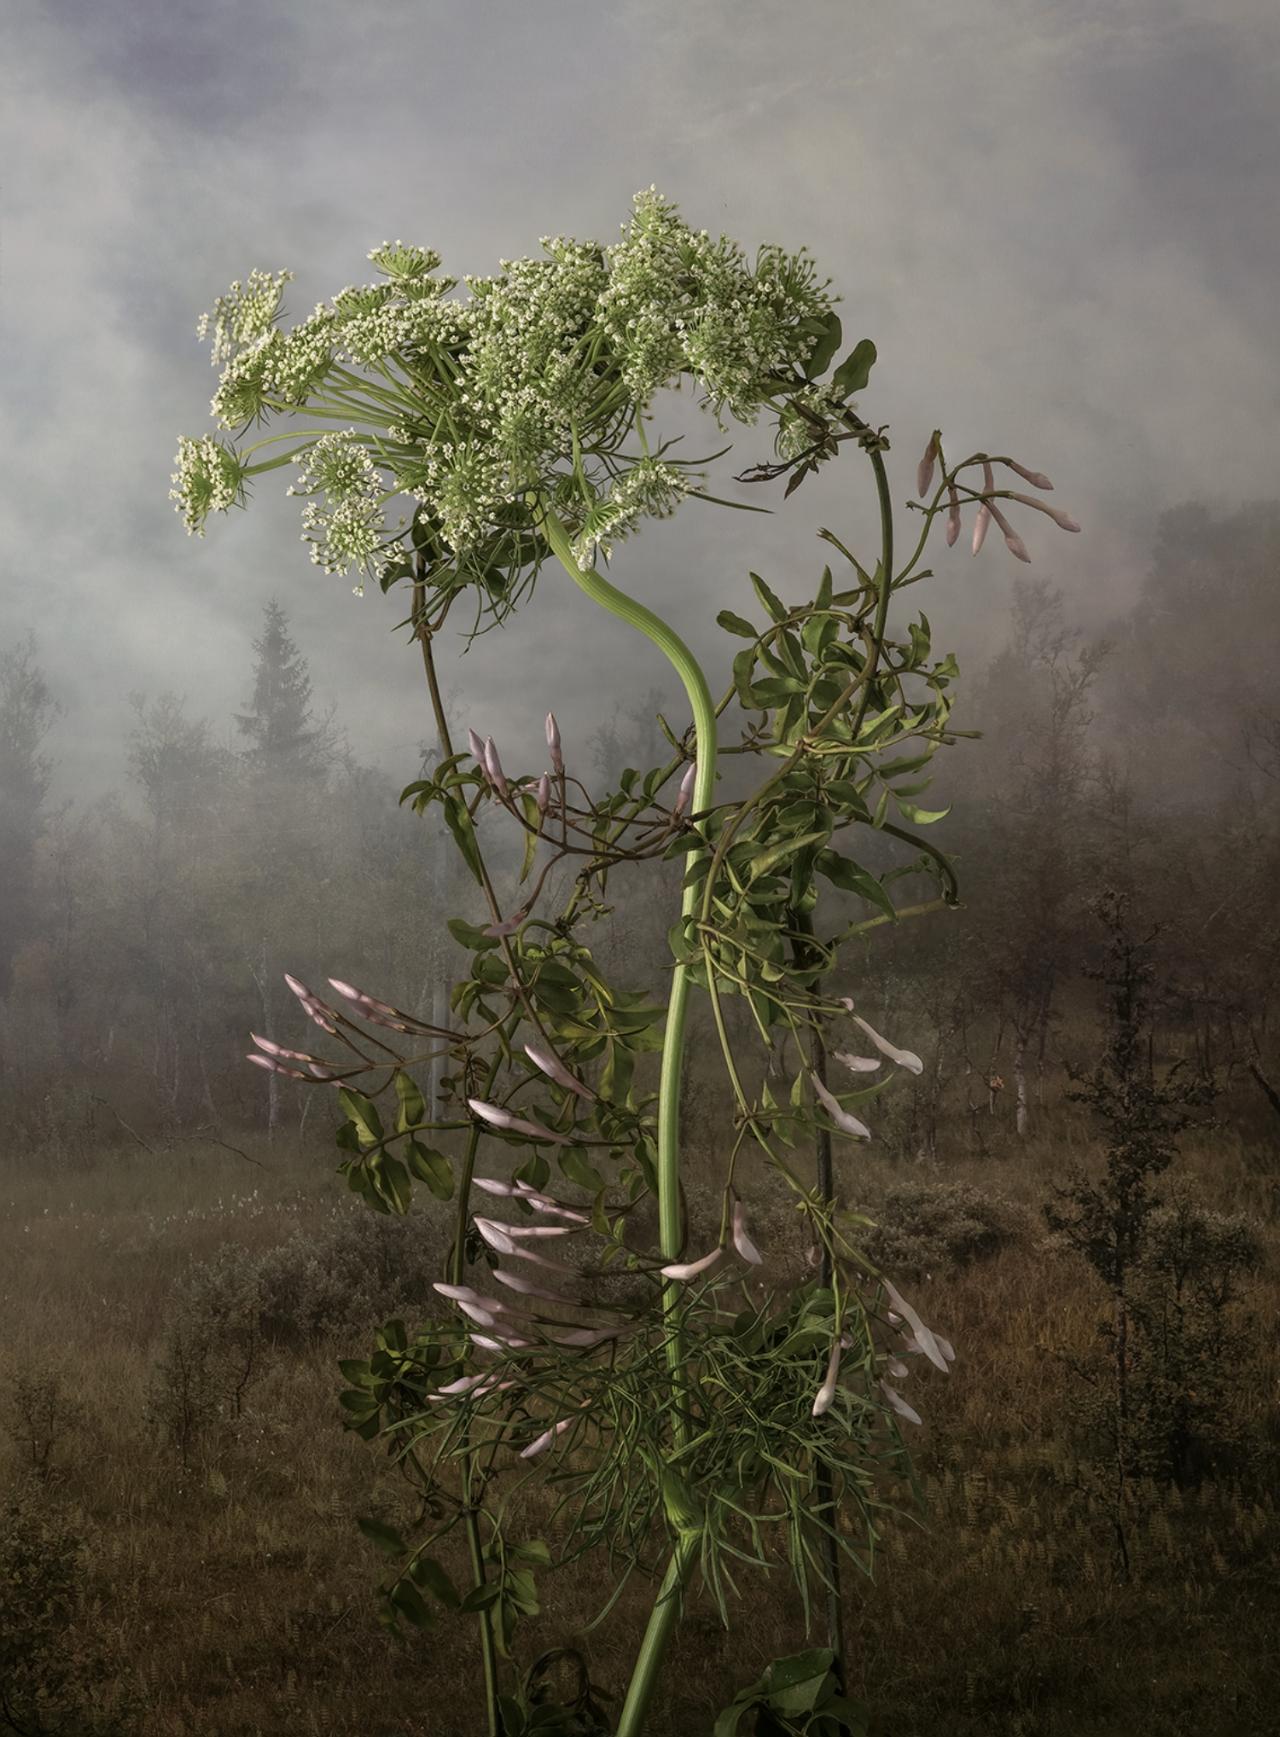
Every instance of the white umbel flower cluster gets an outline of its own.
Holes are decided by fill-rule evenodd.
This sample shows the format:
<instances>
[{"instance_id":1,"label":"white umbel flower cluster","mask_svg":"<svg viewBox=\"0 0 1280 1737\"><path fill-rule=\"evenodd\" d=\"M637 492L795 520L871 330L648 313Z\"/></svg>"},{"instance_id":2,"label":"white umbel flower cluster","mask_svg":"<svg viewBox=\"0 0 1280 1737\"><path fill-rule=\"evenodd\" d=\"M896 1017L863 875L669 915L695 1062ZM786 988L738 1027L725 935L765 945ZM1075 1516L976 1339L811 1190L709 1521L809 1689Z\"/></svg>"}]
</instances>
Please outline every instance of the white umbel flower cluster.
<instances>
[{"instance_id":1,"label":"white umbel flower cluster","mask_svg":"<svg viewBox=\"0 0 1280 1737\"><path fill-rule=\"evenodd\" d=\"M315 563L334 573L355 564L378 576L403 567L403 551L384 535L383 504L397 493L412 498L451 585L477 582L497 596L536 555L536 502L554 501L585 564L648 516L666 516L690 489L689 466L627 449L655 392L692 376L712 408L749 423L797 387L819 323L833 307L808 255L765 246L752 266L735 242L690 230L673 205L652 188L637 195L621 240L614 246L544 237L542 258L504 261L495 276L467 278L462 298L433 251L396 240L368 255L384 281L345 289L287 333L277 324L287 272L254 271L219 300L199 324L224 372L211 409L226 430L310 409L322 417L362 424L345 435L304 435L304 492L325 494L305 508L303 530ZM239 458L213 441L182 446L175 495L190 529L243 496L243 478L285 460ZM308 481L342 470L341 486Z\"/></svg>"},{"instance_id":2,"label":"white umbel flower cluster","mask_svg":"<svg viewBox=\"0 0 1280 1737\"><path fill-rule=\"evenodd\" d=\"M303 536L311 547L311 561L328 573L341 574L353 567L368 569L376 564L385 540L384 494L380 474L354 428L318 439L299 468L299 480L288 493L323 497L323 502L310 498L303 510Z\"/></svg>"},{"instance_id":3,"label":"white umbel flower cluster","mask_svg":"<svg viewBox=\"0 0 1280 1737\"><path fill-rule=\"evenodd\" d=\"M204 535L204 526L210 512L225 512L234 504L244 504L244 471L236 453L213 436L197 438L180 437L169 494L182 514L188 534Z\"/></svg>"}]
</instances>

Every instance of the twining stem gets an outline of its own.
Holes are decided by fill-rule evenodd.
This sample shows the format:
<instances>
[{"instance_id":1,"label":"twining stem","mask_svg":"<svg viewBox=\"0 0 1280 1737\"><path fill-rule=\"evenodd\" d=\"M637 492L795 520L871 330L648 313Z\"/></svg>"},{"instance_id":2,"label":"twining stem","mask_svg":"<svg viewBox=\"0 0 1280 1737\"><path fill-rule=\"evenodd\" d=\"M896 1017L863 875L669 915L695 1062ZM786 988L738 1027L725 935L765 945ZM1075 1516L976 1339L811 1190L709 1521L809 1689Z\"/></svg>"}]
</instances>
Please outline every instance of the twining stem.
<instances>
[{"instance_id":1,"label":"twining stem","mask_svg":"<svg viewBox=\"0 0 1280 1737\"><path fill-rule=\"evenodd\" d=\"M552 550L570 577L588 597L648 637L669 660L683 684L692 709L695 734L695 773L691 810L695 816L711 808L716 775L717 713L705 676L684 642L660 617L613 586L594 569L582 570L574 554L567 528L549 508L544 512L543 529ZM660 1248L667 1261L675 1260L682 1251L679 1175L679 1115L690 977L687 965L677 962L673 972L664 1035L659 1084L657 1168ZM681 1533L669 1563L638 1652L615 1737L639 1737L661 1670L662 1662L680 1611L683 1589L696 1554L696 1535ZM679 1286L673 1281L664 1284L662 1304L666 1333L666 1354L672 1389L674 1446L677 1451L689 1441L690 1421L682 1399L685 1354L679 1316ZM694 916L699 899L696 885L685 884L681 916Z\"/></svg>"},{"instance_id":2,"label":"twining stem","mask_svg":"<svg viewBox=\"0 0 1280 1737\"><path fill-rule=\"evenodd\" d=\"M472 1123L458 1184L457 1220L450 1262L450 1283L460 1285L464 1282L466 1237L470 1194L480 1134L479 1124ZM487 1607L478 1613L488 1737L502 1737L502 1720L499 1706L497 1651L492 1610ZM415 616L442 759L452 758L453 749L425 620L423 585L420 579L415 586ZM465 1450L462 1456L462 1501L474 1589L483 1589L488 1581L485 1572L478 1506L475 1500L475 1469L473 1453ZM483 1089L485 1096L500 1066L495 1056Z\"/></svg>"}]
</instances>

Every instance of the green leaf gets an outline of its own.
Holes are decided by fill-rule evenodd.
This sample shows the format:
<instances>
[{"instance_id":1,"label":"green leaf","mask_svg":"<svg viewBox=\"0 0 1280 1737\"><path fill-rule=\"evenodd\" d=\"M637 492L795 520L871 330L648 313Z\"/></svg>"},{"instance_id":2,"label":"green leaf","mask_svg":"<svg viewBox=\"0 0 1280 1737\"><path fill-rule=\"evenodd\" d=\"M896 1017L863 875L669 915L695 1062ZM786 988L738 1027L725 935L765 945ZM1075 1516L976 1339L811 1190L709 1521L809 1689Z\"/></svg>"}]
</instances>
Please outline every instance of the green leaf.
<instances>
[{"instance_id":1,"label":"green leaf","mask_svg":"<svg viewBox=\"0 0 1280 1737\"><path fill-rule=\"evenodd\" d=\"M893 902L877 878L859 865L831 850L820 852L815 863L816 870L842 890L855 893L890 916L897 915Z\"/></svg>"},{"instance_id":2,"label":"green leaf","mask_svg":"<svg viewBox=\"0 0 1280 1737\"><path fill-rule=\"evenodd\" d=\"M448 1159L444 1154L415 1140L411 1140L408 1147L407 1156L408 1165L413 1174L428 1187L437 1198L448 1200L453 1196L454 1182L452 1168Z\"/></svg>"},{"instance_id":3,"label":"green leaf","mask_svg":"<svg viewBox=\"0 0 1280 1737\"><path fill-rule=\"evenodd\" d=\"M752 860L748 879L753 882L767 874L788 858L811 844L824 840L830 835L827 828L785 839L774 845Z\"/></svg>"},{"instance_id":4,"label":"green leaf","mask_svg":"<svg viewBox=\"0 0 1280 1737\"><path fill-rule=\"evenodd\" d=\"M909 802L898 800L897 805L904 818L911 824L922 826L932 824L945 818L951 811L951 805L939 811L930 811L921 809Z\"/></svg>"},{"instance_id":5,"label":"green leaf","mask_svg":"<svg viewBox=\"0 0 1280 1737\"><path fill-rule=\"evenodd\" d=\"M396 1215L403 1216L408 1213L412 1193L408 1170L402 1161L389 1153L384 1152L369 1160L370 1169L376 1166L375 1181L380 1195Z\"/></svg>"},{"instance_id":6,"label":"green leaf","mask_svg":"<svg viewBox=\"0 0 1280 1737\"><path fill-rule=\"evenodd\" d=\"M447 919L446 926L453 937L465 948L471 951L484 951L499 946L497 938L485 935L481 929L457 917Z\"/></svg>"},{"instance_id":7,"label":"green leaf","mask_svg":"<svg viewBox=\"0 0 1280 1737\"><path fill-rule=\"evenodd\" d=\"M339 1101L346 1115L355 1125L358 1139L363 1146L373 1146L385 1136L378 1112L374 1104L362 1094L347 1087L340 1087L338 1093Z\"/></svg>"},{"instance_id":8,"label":"green leaf","mask_svg":"<svg viewBox=\"0 0 1280 1737\"><path fill-rule=\"evenodd\" d=\"M416 1586L429 1592L448 1608L456 1610L461 1602L460 1596L446 1570L435 1558L419 1555L410 1566L409 1573Z\"/></svg>"},{"instance_id":9,"label":"green leaf","mask_svg":"<svg viewBox=\"0 0 1280 1737\"><path fill-rule=\"evenodd\" d=\"M426 1120L426 1105L421 1092L411 1077L404 1070L397 1070L394 1078L398 1101L397 1130L403 1134Z\"/></svg>"},{"instance_id":10,"label":"green leaf","mask_svg":"<svg viewBox=\"0 0 1280 1737\"><path fill-rule=\"evenodd\" d=\"M759 636L756 627L744 618L727 609L719 612L716 617L717 624L729 633L755 641Z\"/></svg>"},{"instance_id":11,"label":"green leaf","mask_svg":"<svg viewBox=\"0 0 1280 1737\"><path fill-rule=\"evenodd\" d=\"M757 595L762 605L775 622L781 622L786 619L788 612L775 594L758 574L751 572L750 578Z\"/></svg>"},{"instance_id":12,"label":"green leaf","mask_svg":"<svg viewBox=\"0 0 1280 1737\"><path fill-rule=\"evenodd\" d=\"M385 1554L393 1558L397 1558L403 1555L406 1548L403 1538L397 1530L383 1522L372 1518L358 1517L357 1522L359 1530Z\"/></svg>"},{"instance_id":13,"label":"green leaf","mask_svg":"<svg viewBox=\"0 0 1280 1737\"><path fill-rule=\"evenodd\" d=\"M826 371L842 341L842 328L840 318L832 311L826 318L823 329L814 346L805 364L806 379L815 380Z\"/></svg>"},{"instance_id":14,"label":"green leaf","mask_svg":"<svg viewBox=\"0 0 1280 1737\"><path fill-rule=\"evenodd\" d=\"M464 859L478 884L483 886L483 875L478 843L473 825L465 804L454 796L447 796L443 803L445 820Z\"/></svg>"},{"instance_id":15,"label":"green leaf","mask_svg":"<svg viewBox=\"0 0 1280 1737\"><path fill-rule=\"evenodd\" d=\"M839 366L832 377L832 386L845 397L861 391L867 386L871 369L877 358L876 346L870 339L862 339L850 354Z\"/></svg>"}]
</instances>

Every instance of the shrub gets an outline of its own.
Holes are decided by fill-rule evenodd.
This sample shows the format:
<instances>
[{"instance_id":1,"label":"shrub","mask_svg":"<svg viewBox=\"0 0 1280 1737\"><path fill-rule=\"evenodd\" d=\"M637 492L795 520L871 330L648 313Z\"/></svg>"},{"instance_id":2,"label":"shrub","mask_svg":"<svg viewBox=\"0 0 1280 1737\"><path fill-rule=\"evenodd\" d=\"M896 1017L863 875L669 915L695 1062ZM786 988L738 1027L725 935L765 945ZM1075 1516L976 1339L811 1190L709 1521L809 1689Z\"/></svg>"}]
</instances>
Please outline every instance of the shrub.
<instances>
[{"instance_id":1,"label":"shrub","mask_svg":"<svg viewBox=\"0 0 1280 1737\"><path fill-rule=\"evenodd\" d=\"M869 1257L882 1268L918 1274L949 1268L962 1268L989 1257L1029 1232L1029 1220L1025 1210L1004 1196L988 1193L968 1183L904 1183L888 1191L876 1216L876 1225L862 1238Z\"/></svg>"}]
</instances>

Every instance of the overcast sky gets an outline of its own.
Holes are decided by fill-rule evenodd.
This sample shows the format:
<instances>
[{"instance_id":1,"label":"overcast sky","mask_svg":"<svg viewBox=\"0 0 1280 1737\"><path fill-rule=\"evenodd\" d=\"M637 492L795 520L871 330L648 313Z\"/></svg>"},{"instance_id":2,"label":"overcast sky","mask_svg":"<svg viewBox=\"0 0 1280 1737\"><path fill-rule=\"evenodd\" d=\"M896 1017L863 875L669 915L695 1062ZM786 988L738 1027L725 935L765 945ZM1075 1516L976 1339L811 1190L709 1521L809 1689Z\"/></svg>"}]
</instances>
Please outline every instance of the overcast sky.
<instances>
[{"instance_id":1,"label":"overcast sky","mask_svg":"<svg viewBox=\"0 0 1280 1737\"><path fill-rule=\"evenodd\" d=\"M905 502L929 428L942 426L950 460L985 447L1047 470L1084 534L1069 538L1029 511L1016 516L1035 563L1023 569L993 536L977 559L941 540L919 602L971 660L997 634L1016 572L1059 582L1092 621L1134 592L1160 511L1192 497L1222 509L1274 494L1280 390L1274 303L1280 272L1280 15L1273 0L790 0L399 0L21 0L4 8L0 289L2 645L31 628L65 713L55 742L63 791L86 791L118 777L128 692L173 689L220 722L242 701L263 601L275 594L360 755L408 778L428 724L413 659L390 632L401 611L311 566L283 480L260 478L252 505L188 540L167 496L176 435L205 433L216 376L193 327L218 292L253 267L293 269L292 315L370 275L366 251L392 237L436 247L452 275L489 271L552 232L614 240L635 189L657 183L696 228L811 249L842 295L846 338L873 337L881 358L858 408L890 431L893 495ZM868 466L851 460L764 519L689 503L676 521L619 548L613 578L672 611L699 650L725 663L733 645L710 623L759 567L786 596L810 596L825 522L866 549L875 525ZM447 670L463 718L515 745L552 702L572 730L666 681L659 659L615 622L589 620L567 581L548 571L533 607ZM766 433L741 432L733 468L768 455Z\"/></svg>"}]
</instances>

